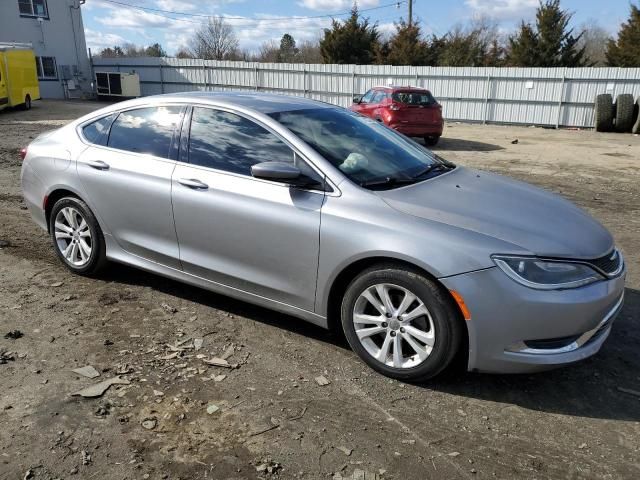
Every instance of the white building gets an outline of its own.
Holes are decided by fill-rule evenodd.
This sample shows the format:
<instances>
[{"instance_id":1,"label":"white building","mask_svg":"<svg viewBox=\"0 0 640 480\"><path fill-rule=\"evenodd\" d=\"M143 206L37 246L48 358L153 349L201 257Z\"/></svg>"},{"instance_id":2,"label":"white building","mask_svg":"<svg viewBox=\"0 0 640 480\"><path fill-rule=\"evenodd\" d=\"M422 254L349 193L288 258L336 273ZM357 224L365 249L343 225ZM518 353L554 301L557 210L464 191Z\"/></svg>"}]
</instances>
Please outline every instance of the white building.
<instances>
[{"instance_id":1,"label":"white building","mask_svg":"<svg viewBox=\"0 0 640 480\"><path fill-rule=\"evenodd\" d=\"M74 98L91 94L91 69L86 46L81 10L81 6L86 0L0 0L0 42L12 42L31 43L36 55L38 75L40 83L40 93L43 98Z\"/></svg>"}]
</instances>

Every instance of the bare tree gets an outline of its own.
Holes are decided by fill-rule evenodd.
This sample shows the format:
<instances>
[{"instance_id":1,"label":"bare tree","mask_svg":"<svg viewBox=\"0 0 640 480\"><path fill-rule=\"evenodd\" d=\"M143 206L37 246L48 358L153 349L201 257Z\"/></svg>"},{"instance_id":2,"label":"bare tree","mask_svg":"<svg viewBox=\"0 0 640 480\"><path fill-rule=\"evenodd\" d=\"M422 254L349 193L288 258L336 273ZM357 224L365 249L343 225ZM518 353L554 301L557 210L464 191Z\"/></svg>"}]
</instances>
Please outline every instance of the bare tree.
<instances>
[{"instance_id":1,"label":"bare tree","mask_svg":"<svg viewBox=\"0 0 640 480\"><path fill-rule=\"evenodd\" d=\"M185 47L180 47L180 49L176 52L175 57L178 58L185 59L189 58L193 58L193 57L190 51Z\"/></svg>"},{"instance_id":2,"label":"bare tree","mask_svg":"<svg viewBox=\"0 0 640 480\"><path fill-rule=\"evenodd\" d=\"M580 30L584 32L578 43L579 48L585 48L585 56L589 64L598 67L607 66L607 61L606 54L608 41L612 38L608 31L598 24L597 20L590 19L581 25Z\"/></svg>"},{"instance_id":3,"label":"bare tree","mask_svg":"<svg viewBox=\"0 0 640 480\"><path fill-rule=\"evenodd\" d=\"M214 60L222 60L233 59L238 56L239 42L233 30L233 27L224 21L223 17L210 17L207 23L201 26L194 34L191 40L189 50L194 58Z\"/></svg>"},{"instance_id":4,"label":"bare tree","mask_svg":"<svg viewBox=\"0 0 640 480\"><path fill-rule=\"evenodd\" d=\"M262 62L269 62L276 63L280 61L280 48L277 42L274 39L263 42L260 46L259 53L255 56L255 61Z\"/></svg>"},{"instance_id":5,"label":"bare tree","mask_svg":"<svg viewBox=\"0 0 640 480\"><path fill-rule=\"evenodd\" d=\"M300 63L315 64L319 64L323 63L323 60L319 44L319 40L312 41L306 40L299 43L297 58Z\"/></svg>"}]
</instances>

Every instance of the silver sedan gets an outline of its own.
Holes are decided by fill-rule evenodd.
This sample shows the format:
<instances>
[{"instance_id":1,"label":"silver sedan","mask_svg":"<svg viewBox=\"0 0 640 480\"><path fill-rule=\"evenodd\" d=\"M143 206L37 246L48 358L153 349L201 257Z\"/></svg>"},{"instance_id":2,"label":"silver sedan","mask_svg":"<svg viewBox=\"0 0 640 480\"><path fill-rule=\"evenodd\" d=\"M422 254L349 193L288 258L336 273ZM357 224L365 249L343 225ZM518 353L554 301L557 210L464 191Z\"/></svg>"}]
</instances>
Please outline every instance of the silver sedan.
<instances>
[{"instance_id":1,"label":"silver sedan","mask_svg":"<svg viewBox=\"0 0 640 480\"><path fill-rule=\"evenodd\" d=\"M335 106L300 98L246 93L192 93L151 97L120 103L97 111L36 139L23 152L22 184L25 200L36 223L50 233L57 256L73 273L93 275L108 261L119 262L277 310L328 328L341 328L354 351L371 367L388 376L407 381L425 380L443 371L457 357L463 357L470 371L525 372L571 363L595 354L608 336L623 299L625 269L623 259L608 231L589 215L558 196L500 176L455 165L375 121Z\"/></svg>"}]
</instances>

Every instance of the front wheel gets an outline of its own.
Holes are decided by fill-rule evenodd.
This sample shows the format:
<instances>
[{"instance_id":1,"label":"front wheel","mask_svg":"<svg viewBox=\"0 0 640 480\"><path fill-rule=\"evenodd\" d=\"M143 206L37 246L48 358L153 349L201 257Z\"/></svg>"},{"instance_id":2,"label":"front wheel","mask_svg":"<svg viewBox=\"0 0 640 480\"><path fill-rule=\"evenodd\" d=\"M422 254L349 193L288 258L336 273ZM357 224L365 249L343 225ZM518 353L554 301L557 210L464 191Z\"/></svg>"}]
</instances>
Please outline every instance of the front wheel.
<instances>
[{"instance_id":1,"label":"front wheel","mask_svg":"<svg viewBox=\"0 0 640 480\"><path fill-rule=\"evenodd\" d=\"M50 232L56 253L68 269L75 273L83 275L90 275L99 271L106 262L105 244L102 232L95 217L87 205L76 197L66 197L57 201L53 206L50 217Z\"/></svg>"},{"instance_id":2,"label":"front wheel","mask_svg":"<svg viewBox=\"0 0 640 480\"><path fill-rule=\"evenodd\" d=\"M23 105L23 109L25 110L29 110L32 108L32 104L30 95L26 95L24 104Z\"/></svg>"},{"instance_id":3,"label":"front wheel","mask_svg":"<svg viewBox=\"0 0 640 480\"><path fill-rule=\"evenodd\" d=\"M391 266L378 266L365 271L349 284L343 299L341 313L342 326L349 344L365 363L382 374L403 381L422 381L436 376L450 364L458 352L462 338L462 327L459 315L441 287L420 273Z\"/></svg>"}]
</instances>

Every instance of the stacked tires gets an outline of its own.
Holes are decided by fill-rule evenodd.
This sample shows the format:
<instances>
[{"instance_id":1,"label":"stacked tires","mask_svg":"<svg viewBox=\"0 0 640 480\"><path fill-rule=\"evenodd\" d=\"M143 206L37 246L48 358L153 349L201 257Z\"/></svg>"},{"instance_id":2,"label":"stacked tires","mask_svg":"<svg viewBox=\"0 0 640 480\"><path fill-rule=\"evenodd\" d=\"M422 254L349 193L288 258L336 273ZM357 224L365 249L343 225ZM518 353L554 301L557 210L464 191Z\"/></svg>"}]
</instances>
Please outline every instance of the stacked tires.
<instances>
[{"instance_id":1,"label":"stacked tires","mask_svg":"<svg viewBox=\"0 0 640 480\"><path fill-rule=\"evenodd\" d=\"M595 127L598 132L608 132L615 131L621 133L640 133L640 96L636 101L631 94L621 94L617 96L614 104L611 94L601 94L596 96L595 105Z\"/></svg>"}]
</instances>

